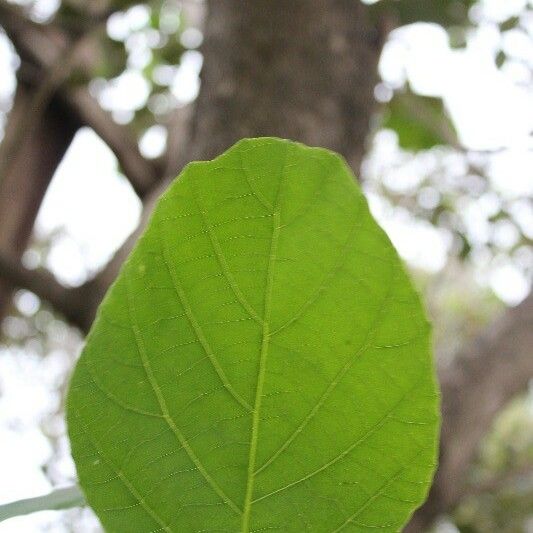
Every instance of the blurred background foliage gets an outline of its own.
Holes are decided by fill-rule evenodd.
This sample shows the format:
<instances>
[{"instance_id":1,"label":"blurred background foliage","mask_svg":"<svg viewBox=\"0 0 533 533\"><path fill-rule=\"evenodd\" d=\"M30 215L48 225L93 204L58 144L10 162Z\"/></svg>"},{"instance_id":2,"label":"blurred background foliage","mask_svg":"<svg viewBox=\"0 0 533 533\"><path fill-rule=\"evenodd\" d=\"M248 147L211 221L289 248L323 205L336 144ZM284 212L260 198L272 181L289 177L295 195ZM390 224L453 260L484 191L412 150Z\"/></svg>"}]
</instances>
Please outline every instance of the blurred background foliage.
<instances>
[{"instance_id":1,"label":"blurred background foliage","mask_svg":"<svg viewBox=\"0 0 533 533\"><path fill-rule=\"evenodd\" d=\"M493 65L529 95L533 95L533 2L501 0L499 9L491 9L499 1L415 0L384 0L367 3L376 21L394 28L385 47L380 67L382 78L374 93L382 108L376 119L361 177L375 214L393 234L398 219L407 224L406 235L416 240L420 228L430 228L438 234L443 252L419 261L405 253L426 299L435 324L435 341L440 360L450 360L459 347L472 338L503 306L519 302L531 281L533 258L533 217L530 197L514 190L500 174L515 147L499 145L477 148L460 136L455 118L444 96L419 89L404 66L391 74L386 65L408 51L406 25L425 23L438 24L446 34L449 47L461 52L481 33L491 36ZM102 8L98 0L34 0L17 2L37 24L57 25L81 36L88 31L99 34L89 60L71 75L69 83L84 85L116 122L131 126L144 156L158 161L168 144L168 128L193 104L200 86L203 3L199 1L157 0L146 2L114 0L105 25L97 20ZM517 399L502 412L480 450L479 459L471 473L471 492L451 515L443 518L435 527L435 532L533 532L533 392ZM30 418L51 444L40 461L44 475L52 485L73 477L61 414L61 395L70 366L82 339L32 293L18 290L9 317L3 324L2 374L8 375L23 357L38 359L37 372L47 375L46 390L49 396ZM54 246L68 239L60 228L42 235L37 234L24 259L26 266L48 265ZM98 531L98 527L88 511L75 510L55 514L46 531ZM15 83L1 95L2 125L10 108ZM96 267L85 265L86 273L72 283L82 283ZM8 379L0 379L0 397L8 393ZM509 272L518 290L507 287ZM11 49L13 71L17 66L16 54ZM9 413L10 424L17 425L17 416ZM17 356L17 364L7 353Z\"/></svg>"}]
</instances>

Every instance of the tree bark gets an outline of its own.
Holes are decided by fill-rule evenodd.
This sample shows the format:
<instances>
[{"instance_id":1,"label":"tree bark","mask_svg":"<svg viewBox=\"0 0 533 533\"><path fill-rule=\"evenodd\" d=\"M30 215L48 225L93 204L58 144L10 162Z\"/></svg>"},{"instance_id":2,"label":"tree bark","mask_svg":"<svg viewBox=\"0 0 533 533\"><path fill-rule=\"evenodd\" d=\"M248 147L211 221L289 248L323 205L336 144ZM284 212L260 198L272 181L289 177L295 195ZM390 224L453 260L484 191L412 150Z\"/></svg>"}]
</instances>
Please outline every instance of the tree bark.
<instances>
[{"instance_id":1,"label":"tree bark","mask_svg":"<svg viewBox=\"0 0 533 533\"><path fill-rule=\"evenodd\" d=\"M243 137L277 136L332 149L344 155L355 172L359 171L372 118L378 107L373 95L384 36L370 20L365 5L353 0L256 0L249 2L238 0L209 0L204 32L202 84L183 155L172 167L180 169L191 160L212 159ZM145 226L156 200L174 176L165 178L145 200L141 224L95 281L94 286L97 294L104 294Z\"/></svg>"},{"instance_id":2,"label":"tree bark","mask_svg":"<svg viewBox=\"0 0 533 533\"><path fill-rule=\"evenodd\" d=\"M8 162L9 172L0 177L0 252L14 259L20 259L29 241L37 214L49 184L57 167L61 161L77 130L78 125L57 99L53 98L39 120L33 124L31 130L15 153L8 155L13 159ZM15 134L17 126L23 115L31 112L29 105L32 99L33 89L20 82L18 86L6 133L6 140L10 134ZM9 303L12 285L0 279L0 321ZM0 148L0 158L5 156Z\"/></svg>"},{"instance_id":3,"label":"tree bark","mask_svg":"<svg viewBox=\"0 0 533 533\"><path fill-rule=\"evenodd\" d=\"M458 355L450 367L440 369L440 378L442 393L442 413L443 419L439 468L427 502L415 515L408 529L411 532L424 531L430 526L437 516L453 508L465 494L468 488L468 473L481 441L498 412L515 396L526 389L533 376L533 292L520 305L507 311L485 330L480 337Z\"/></svg>"},{"instance_id":4,"label":"tree bark","mask_svg":"<svg viewBox=\"0 0 533 533\"><path fill-rule=\"evenodd\" d=\"M373 92L377 77L377 66L383 42L381 34L368 17L367 8L360 2L348 0L256 0L249 2L238 0L209 0L205 31L202 89L198 99L189 152L190 159L207 159L219 154L240 138L259 136L277 136L333 149L344 155L354 170L358 173L371 118L376 108Z\"/></svg>"},{"instance_id":5,"label":"tree bark","mask_svg":"<svg viewBox=\"0 0 533 533\"><path fill-rule=\"evenodd\" d=\"M94 317L86 314L86 303L91 301L93 295L88 285L75 288L68 288L59 283L51 273L46 270L38 269L27 269L17 260L0 252L0 278L10 282L12 286L24 288L34 293L47 303L52 306L55 311L61 313L66 321L84 331L88 331Z\"/></svg>"},{"instance_id":6,"label":"tree bark","mask_svg":"<svg viewBox=\"0 0 533 533\"><path fill-rule=\"evenodd\" d=\"M69 114L72 122L85 125L93 129L115 154L124 173L141 200L155 186L162 173L157 164L142 157L139 150L135 137L127 126L116 124L108 112L103 110L95 99L90 95L87 87L67 83L75 66L78 72L90 71L94 61L92 47L98 35L97 30L105 18L98 17L81 35L72 37L65 31L55 26L36 24L30 20L17 8L6 4L0 0L0 22L16 49L21 60L21 65L18 77L24 79L36 87L35 92L38 102L29 99L26 104L35 104L36 109L31 105L26 106L26 123L40 119L39 114L53 96L58 95L65 109L65 115ZM18 144L20 135L14 135L2 141L2 153L10 153L12 148ZM11 163L0 158L0 167L2 171ZM22 127L18 132L24 136L27 128Z\"/></svg>"}]
</instances>

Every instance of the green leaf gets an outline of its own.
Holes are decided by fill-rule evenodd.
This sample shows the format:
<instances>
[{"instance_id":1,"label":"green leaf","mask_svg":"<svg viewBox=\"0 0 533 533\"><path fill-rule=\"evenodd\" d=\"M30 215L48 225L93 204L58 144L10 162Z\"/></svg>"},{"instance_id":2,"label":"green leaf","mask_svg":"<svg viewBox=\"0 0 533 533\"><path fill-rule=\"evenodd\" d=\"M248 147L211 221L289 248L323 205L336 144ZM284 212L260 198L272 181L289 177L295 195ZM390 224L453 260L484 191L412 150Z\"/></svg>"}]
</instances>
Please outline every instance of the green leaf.
<instances>
[{"instance_id":1,"label":"green leaf","mask_svg":"<svg viewBox=\"0 0 533 533\"><path fill-rule=\"evenodd\" d=\"M436 23L446 27L457 25L469 25L468 14L469 9L476 3L476 0L381 0L368 8L377 16L385 13L389 16L394 16L399 26L422 22Z\"/></svg>"},{"instance_id":2,"label":"green leaf","mask_svg":"<svg viewBox=\"0 0 533 533\"><path fill-rule=\"evenodd\" d=\"M397 133L400 147L405 150L416 151L427 150L439 145L454 145L458 143L456 131L444 108L442 99L423 96L408 91L403 93L397 93L387 105L384 115L382 127L390 129Z\"/></svg>"},{"instance_id":3,"label":"green leaf","mask_svg":"<svg viewBox=\"0 0 533 533\"><path fill-rule=\"evenodd\" d=\"M47 510L58 510L85 505L85 499L79 487L74 486L72 487L58 489L46 495L38 497L20 500L0 505L0 522L7 519L40 511Z\"/></svg>"},{"instance_id":4,"label":"green leaf","mask_svg":"<svg viewBox=\"0 0 533 533\"><path fill-rule=\"evenodd\" d=\"M425 498L435 468L438 427L438 398L432 365L428 324L419 300L390 241L370 215L367 204L344 161L331 152L273 138L244 140L213 161L190 164L162 197L148 227L104 300L72 379L67 406L70 437L81 483L89 502L109 532L280 531L284 532L397 531Z\"/></svg>"},{"instance_id":5,"label":"green leaf","mask_svg":"<svg viewBox=\"0 0 533 533\"><path fill-rule=\"evenodd\" d=\"M504 64L507 59L507 54L502 50L500 50L496 55L495 60L496 66L499 68L501 68Z\"/></svg>"},{"instance_id":6,"label":"green leaf","mask_svg":"<svg viewBox=\"0 0 533 533\"><path fill-rule=\"evenodd\" d=\"M513 16L503 21L499 24L501 32L505 32L511 30L513 30L520 26L521 20L519 16Z\"/></svg>"}]
</instances>

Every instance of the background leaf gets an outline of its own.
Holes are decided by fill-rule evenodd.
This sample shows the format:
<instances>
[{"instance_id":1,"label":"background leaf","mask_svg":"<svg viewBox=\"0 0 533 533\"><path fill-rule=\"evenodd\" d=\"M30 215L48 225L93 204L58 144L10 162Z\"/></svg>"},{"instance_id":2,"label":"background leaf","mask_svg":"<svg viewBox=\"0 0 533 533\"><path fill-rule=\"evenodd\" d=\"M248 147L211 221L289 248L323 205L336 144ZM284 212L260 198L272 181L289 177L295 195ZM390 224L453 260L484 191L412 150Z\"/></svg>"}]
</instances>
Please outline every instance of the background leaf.
<instances>
[{"instance_id":1,"label":"background leaf","mask_svg":"<svg viewBox=\"0 0 533 533\"><path fill-rule=\"evenodd\" d=\"M438 420L436 387L432 368L428 325L419 301L388 238L371 217L367 204L344 161L333 153L277 139L244 140L215 160L189 165L160 200L150 224L103 303L73 377L67 405L70 437L81 483L89 502L109 531L173 531L365 531L371 528L396 532L425 497L435 468Z\"/></svg>"},{"instance_id":2,"label":"background leaf","mask_svg":"<svg viewBox=\"0 0 533 533\"><path fill-rule=\"evenodd\" d=\"M397 134L400 147L406 150L416 151L427 150L439 145L456 145L458 141L455 129L445 110L442 99L418 95L409 91L405 91L396 94L387 105L382 126L395 131Z\"/></svg>"},{"instance_id":3,"label":"background leaf","mask_svg":"<svg viewBox=\"0 0 533 533\"><path fill-rule=\"evenodd\" d=\"M470 8L474 5L476 0L425 0L422 2L418 0L381 0L374 6L374 10L378 13L392 13L395 17L399 25L405 25L420 22L432 22L447 27L457 24L464 24L468 19L468 13Z\"/></svg>"}]
</instances>

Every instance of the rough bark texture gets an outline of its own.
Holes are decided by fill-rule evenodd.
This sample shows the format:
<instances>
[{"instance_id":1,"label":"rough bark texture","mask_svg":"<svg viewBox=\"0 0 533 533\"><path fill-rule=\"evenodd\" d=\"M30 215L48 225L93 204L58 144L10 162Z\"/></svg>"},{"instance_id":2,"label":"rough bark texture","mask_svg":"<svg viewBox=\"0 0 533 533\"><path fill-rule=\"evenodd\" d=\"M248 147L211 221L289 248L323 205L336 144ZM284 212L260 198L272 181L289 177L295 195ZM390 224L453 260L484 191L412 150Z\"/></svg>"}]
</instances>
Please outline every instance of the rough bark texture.
<instances>
[{"instance_id":1,"label":"rough bark texture","mask_svg":"<svg viewBox=\"0 0 533 533\"><path fill-rule=\"evenodd\" d=\"M57 100L53 99L38 122L32 125L31 132L26 136L22 145L18 146L16 152L10 155L9 170L4 176L0 176L0 252L14 258L20 258L26 248L33 229L34 222L46 191L56 169L63 157L77 129L78 125ZM6 136L16 133L16 128L23 115L32 111L28 108L34 91L19 82ZM0 280L0 320L9 300L12 286L4 281ZM0 159L5 154L0 149Z\"/></svg>"},{"instance_id":2,"label":"rough bark texture","mask_svg":"<svg viewBox=\"0 0 533 533\"><path fill-rule=\"evenodd\" d=\"M278 136L334 149L344 155L354 170L358 172L375 106L373 91L377 74L377 64L382 45L380 33L368 19L366 6L354 0L255 0L249 3L238 0L211 0L205 30L203 84L198 101L189 155L193 159L212 158L242 137L263 136Z\"/></svg>"}]
</instances>

